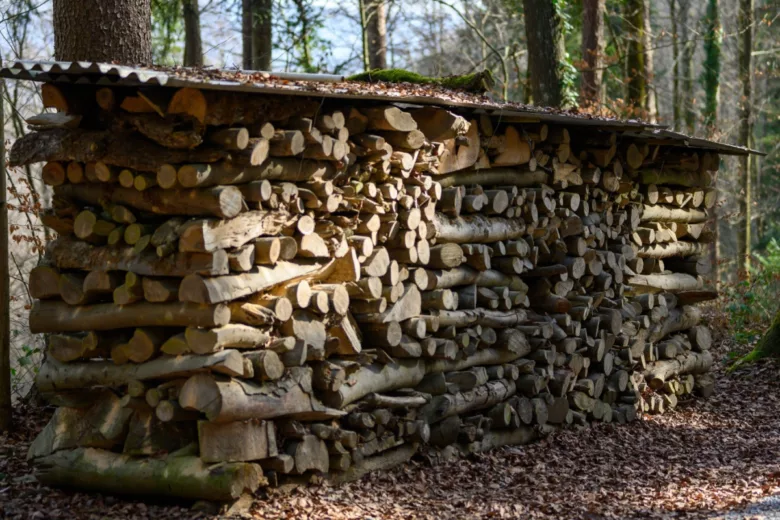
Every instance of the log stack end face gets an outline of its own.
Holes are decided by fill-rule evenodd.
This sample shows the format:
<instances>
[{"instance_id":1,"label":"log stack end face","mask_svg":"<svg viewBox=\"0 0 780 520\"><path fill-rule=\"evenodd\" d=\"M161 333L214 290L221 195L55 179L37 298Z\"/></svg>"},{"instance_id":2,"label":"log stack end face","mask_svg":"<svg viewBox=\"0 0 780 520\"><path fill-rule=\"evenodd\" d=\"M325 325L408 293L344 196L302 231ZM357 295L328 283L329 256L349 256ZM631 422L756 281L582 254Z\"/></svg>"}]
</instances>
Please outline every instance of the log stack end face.
<instances>
[{"instance_id":1,"label":"log stack end face","mask_svg":"<svg viewBox=\"0 0 780 520\"><path fill-rule=\"evenodd\" d=\"M432 106L416 109L337 101L294 103L280 96L189 89L93 90L46 86L83 112L53 119L15 143L10 158L15 165L44 162L43 181L54 187L53 203L41 219L60 236L47 247L47 262L30 275L31 331L51 334L47 359L38 376L38 387L59 409L30 452L41 482L102 490L230 501L242 492L316 472L338 482L401 463L420 450L471 453L529 441L550 431L598 421L628 422L643 413L662 413L693 393L712 393L710 335L695 304L716 296L707 286L716 158L712 153L653 144L604 128L585 132L575 125L515 122Z\"/></svg>"}]
</instances>

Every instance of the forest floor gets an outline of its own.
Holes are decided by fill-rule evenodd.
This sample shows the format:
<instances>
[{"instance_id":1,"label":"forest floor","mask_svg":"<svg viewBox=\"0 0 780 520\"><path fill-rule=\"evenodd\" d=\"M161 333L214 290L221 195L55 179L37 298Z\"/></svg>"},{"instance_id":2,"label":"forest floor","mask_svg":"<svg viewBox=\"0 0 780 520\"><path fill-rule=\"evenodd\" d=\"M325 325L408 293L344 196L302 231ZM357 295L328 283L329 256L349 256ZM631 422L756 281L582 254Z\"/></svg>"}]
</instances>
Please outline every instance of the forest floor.
<instances>
[{"instance_id":1,"label":"forest floor","mask_svg":"<svg viewBox=\"0 0 780 520\"><path fill-rule=\"evenodd\" d=\"M718 381L715 396L681 403L677 410L662 416L648 416L629 425L599 424L585 429L560 431L532 446L507 447L470 459L432 466L421 459L391 472L368 475L360 481L338 487L316 486L285 493L259 494L242 518L265 519L412 519L480 518L620 519L633 518L780 518L766 511L780 511L780 501L768 497L780 494L780 363L765 360L730 374L723 369L731 344L722 341L716 351ZM119 518L128 519L213 518L204 512L193 512L180 504L143 502L96 494L76 493L47 488L36 483L25 457L29 444L51 414L50 408L17 410L17 428L10 435L0 436L0 517L18 519L71 518L88 519Z\"/></svg>"}]
</instances>

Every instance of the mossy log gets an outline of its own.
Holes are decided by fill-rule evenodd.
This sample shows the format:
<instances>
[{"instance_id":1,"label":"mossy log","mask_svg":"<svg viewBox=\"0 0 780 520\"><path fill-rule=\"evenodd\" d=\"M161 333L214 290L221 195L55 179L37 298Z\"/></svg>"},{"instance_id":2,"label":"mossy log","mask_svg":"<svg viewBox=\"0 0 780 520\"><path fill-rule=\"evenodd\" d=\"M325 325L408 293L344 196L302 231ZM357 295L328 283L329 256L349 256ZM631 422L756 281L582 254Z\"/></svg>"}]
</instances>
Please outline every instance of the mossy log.
<instances>
[{"instance_id":1,"label":"mossy log","mask_svg":"<svg viewBox=\"0 0 780 520\"><path fill-rule=\"evenodd\" d=\"M246 492L254 492L259 486L267 483L259 465L246 463L226 463L212 466L193 455L179 456L172 454L164 458L135 458L94 448L79 448L68 451L62 451L37 460L35 466L35 477L44 485L63 487L73 487L111 494L128 494L162 496L174 496L183 498L225 501L237 498Z\"/></svg>"}]
</instances>

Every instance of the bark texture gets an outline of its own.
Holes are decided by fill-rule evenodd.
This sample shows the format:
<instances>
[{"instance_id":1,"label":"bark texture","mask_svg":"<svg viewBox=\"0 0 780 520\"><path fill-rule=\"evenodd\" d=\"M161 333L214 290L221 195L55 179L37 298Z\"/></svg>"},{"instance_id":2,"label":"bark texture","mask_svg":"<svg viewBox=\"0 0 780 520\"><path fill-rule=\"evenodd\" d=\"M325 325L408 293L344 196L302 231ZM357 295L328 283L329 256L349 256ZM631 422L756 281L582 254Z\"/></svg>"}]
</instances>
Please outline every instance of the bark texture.
<instances>
[{"instance_id":1,"label":"bark texture","mask_svg":"<svg viewBox=\"0 0 780 520\"><path fill-rule=\"evenodd\" d=\"M582 58L587 67L582 71L581 86L581 94L583 102L599 103L601 99L601 90L603 70L604 37L603 39L604 19L606 8L606 0L583 0L582 48Z\"/></svg>"},{"instance_id":2,"label":"bark texture","mask_svg":"<svg viewBox=\"0 0 780 520\"><path fill-rule=\"evenodd\" d=\"M534 0L523 0L524 12L528 46L529 66L528 66L534 102L539 105L557 107L562 105L564 96L563 71L561 64L565 59L565 51L561 18L557 13L553 2L542 2Z\"/></svg>"},{"instance_id":3,"label":"bark texture","mask_svg":"<svg viewBox=\"0 0 780 520\"><path fill-rule=\"evenodd\" d=\"M151 11L150 0L127 0L120 2L109 2L98 0L55 0L53 7L53 21L55 37L55 56L57 60L72 61L116 62L126 64L150 64L152 60L151 37Z\"/></svg>"}]
</instances>

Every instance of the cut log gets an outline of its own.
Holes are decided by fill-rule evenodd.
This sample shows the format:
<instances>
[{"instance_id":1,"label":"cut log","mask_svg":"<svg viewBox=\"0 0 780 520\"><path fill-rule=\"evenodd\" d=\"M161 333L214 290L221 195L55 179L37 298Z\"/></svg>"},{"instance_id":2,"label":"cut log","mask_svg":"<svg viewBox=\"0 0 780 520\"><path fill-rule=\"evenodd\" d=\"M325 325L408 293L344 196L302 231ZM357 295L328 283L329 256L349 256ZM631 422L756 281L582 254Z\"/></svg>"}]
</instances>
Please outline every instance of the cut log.
<instances>
[{"instance_id":1,"label":"cut log","mask_svg":"<svg viewBox=\"0 0 780 520\"><path fill-rule=\"evenodd\" d=\"M70 200L76 200L97 206L106 201L161 215L215 216L222 218L231 218L239 214L244 207L244 200L240 190L233 186L219 186L211 188L184 190L164 189L157 187L142 191L108 184L83 183L85 184L69 184L55 187L55 195Z\"/></svg>"},{"instance_id":2,"label":"cut log","mask_svg":"<svg viewBox=\"0 0 780 520\"><path fill-rule=\"evenodd\" d=\"M259 237L264 236L273 236L278 234L291 223L291 219L278 212L250 211L241 214L229 220L219 220L213 219L193 221L184 225L181 231L179 241L179 252L211 252L222 249L241 247Z\"/></svg>"},{"instance_id":3,"label":"cut log","mask_svg":"<svg viewBox=\"0 0 780 520\"><path fill-rule=\"evenodd\" d=\"M213 376L206 374L199 374L189 378L179 393L179 401L182 407L203 412L211 422L228 422L249 419L267 419L284 416L289 416L307 420L321 420L338 417L344 413L325 407L311 395L311 369L291 369L286 377L277 381L260 385L252 382L234 379L227 381L218 380Z\"/></svg>"},{"instance_id":4,"label":"cut log","mask_svg":"<svg viewBox=\"0 0 780 520\"><path fill-rule=\"evenodd\" d=\"M673 360L667 360L657 361L651 364L645 372L645 376L651 388L656 389L662 388L666 382L673 377L689 374L702 374L707 372L711 369L713 362L712 354L708 351L698 353L696 352L687 352L678 356Z\"/></svg>"},{"instance_id":5,"label":"cut log","mask_svg":"<svg viewBox=\"0 0 780 520\"><path fill-rule=\"evenodd\" d=\"M211 463L234 462L246 462L264 459L278 455L274 423L269 421L253 420L226 423L215 423L208 421L198 421L199 458L205 462Z\"/></svg>"},{"instance_id":6,"label":"cut log","mask_svg":"<svg viewBox=\"0 0 780 520\"><path fill-rule=\"evenodd\" d=\"M226 501L237 498L246 492L252 493L265 482L260 465L243 463L227 463L212 468L199 457L189 455L183 456L172 454L163 458L146 458L140 459L92 448L80 448L69 451L61 451L38 460L35 466L35 477L42 483L49 486L74 487L110 494L126 494L176 496L181 498Z\"/></svg>"},{"instance_id":7,"label":"cut log","mask_svg":"<svg viewBox=\"0 0 780 520\"><path fill-rule=\"evenodd\" d=\"M201 329L189 327L185 332L187 343L191 351L196 354L206 354L229 348L255 349L264 347L269 341L268 334L256 328L250 326L237 324L229 324L218 328L208 329Z\"/></svg>"},{"instance_id":8,"label":"cut log","mask_svg":"<svg viewBox=\"0 0 780 520\"><path fill-rule=\"evenodd\" d=\"M160 326L164 327L179 326L219 327L228 323L230 318L230 309L224 305L202 305L187 303L150 303L142 302L125 306L119 306L112 304L98 304L83 306L71 306L63 302L51 301L36 301L30 313L30 330L34 333L57 332L74 332L92 330L107 330L140 326Z\"/></svg>"},{"instance_id":9,"label":"cut log","mask_svg":"<svg viewBox=\"0 0 780 520\"><path fill-rule=\"evenodd\" d=\"M252 376L246 371L244 359L238 351L227 350L207 356L181 356L174 358L163 357L140 364L127 364L118 366L109 361L96 361L81 363L72 362L63 364L48 358L42 365L36 379L36 385L42 391L47 391L86 388L94 386L119 386L127 384L132 380L171 379L190 376L195 373L212 370L218 373L242 377Z\"/></svg>"},{"instance_id":10,"label":"cut log","mask_svg":"<svg viewBox=\"0 0 780 520\"><path fill-rule=\"evenodd\" d=\"M497 217L488 217L481 215L474 215L455 218L449 218L442 214L437 213L433 222L436 239L442 242L467 243L487 243L520 238L525 232L525 223L521 220L509 219Z\"/></svg>"},{"instance_id":11,"label":"cut log","mask_svg":"<svg viewBox=\"0 0 780 520\"><path fill-rule=\"evenodd\" d=\"M232 275L208 278L193 274L185 277L182 281L179 291L179 299L184 302L209 303L215 303L234 300L307 275L312 276L323 268L323 265L318 263L296 264L288 262L279 262L274 267L256 266L250 272Z\"/></svg>"}]
</instances>

